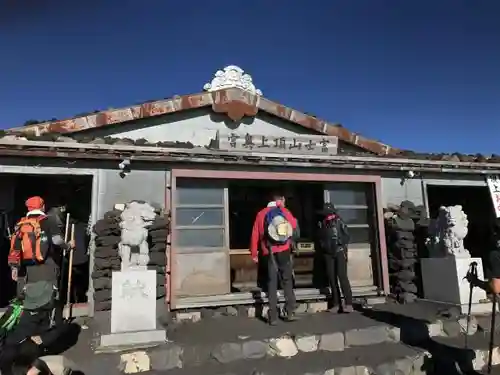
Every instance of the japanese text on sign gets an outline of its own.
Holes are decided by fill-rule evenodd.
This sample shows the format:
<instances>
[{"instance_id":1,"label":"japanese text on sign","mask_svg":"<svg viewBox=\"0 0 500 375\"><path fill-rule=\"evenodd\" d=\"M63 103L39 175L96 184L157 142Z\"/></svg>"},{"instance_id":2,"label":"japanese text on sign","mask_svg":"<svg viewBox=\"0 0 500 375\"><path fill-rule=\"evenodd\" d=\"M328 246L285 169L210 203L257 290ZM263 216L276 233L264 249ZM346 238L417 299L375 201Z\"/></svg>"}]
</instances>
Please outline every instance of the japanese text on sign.
<instances>
[{"instance_id":1,"label":"japanese text on sign","mask_svg":"<svg viewBox=\"0 0 500 375\"><path fill-rule=\"evenodd\" d=\"M487 182L490 193L497 218L500 218L500 181L499 176L494 175L496 176L488 176L487 178Z\"/></svg>"},{"instance_id":2,"label":"japanese text on sign","mask_svg":"<svg viewBox=\"0 0 500 375\"><path fill-rule=\"evenodd\" d=\"M122 286L121 298L129 300L136 298L148 298L148 295L146 291L145 285L139 280L126 280Z\"/></svg>"},{"instance_id":3,"label":"japanese text on sign","mask_svg":"<svg viewBox=\"0 0 500 375\"><path fill-rule=\"evenodd\" d=\"M316 154L323 155L332 155L337 154L338 142L338 138L333 136L308 135L286 136L276 136L252 134L248 133L244 134L240 134L235 132L228 133L218 132L217 137L220 149L225 150L231 150L276 153Z\"/></svg>"}]
</instances>

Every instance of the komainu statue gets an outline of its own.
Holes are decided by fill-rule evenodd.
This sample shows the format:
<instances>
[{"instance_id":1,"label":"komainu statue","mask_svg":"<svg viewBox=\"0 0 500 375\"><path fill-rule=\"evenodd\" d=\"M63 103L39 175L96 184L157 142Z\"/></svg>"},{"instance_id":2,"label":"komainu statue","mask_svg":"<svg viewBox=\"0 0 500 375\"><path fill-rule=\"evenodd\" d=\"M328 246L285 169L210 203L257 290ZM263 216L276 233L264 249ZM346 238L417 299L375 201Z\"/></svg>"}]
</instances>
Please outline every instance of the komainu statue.
<instances>
[{"instance_id":1,"label":"komainu statue","mask_svg":"<svg viewBox=\"0 0 500 375\"><path fill-rule=\"evenodd\" d=\"M460 205L446 207L440 207L437 219L433 220L429 229L430 238L429 245L430 255L433 257L441 257L452 256L462 258L469 258L470 254L468 250L464 248L464 239L467 235L468 231L468 221L467 216Z\"/></svg>"},{"instance_id":2,"label":"komainu statue","mask_svg":"<svg viewBox=\"0 0 500 375\"><path fill-rule=\"evenodd\" d=\"M147 203L134 202L127 203L121 215L122 220L120 224L121 232L121 240L119 244L119 254L121 258L121 271L131 268L146 268L149 261L148 230L147 227L151 225L156 216L154 208Z\"/></svg>"}]
</instances>

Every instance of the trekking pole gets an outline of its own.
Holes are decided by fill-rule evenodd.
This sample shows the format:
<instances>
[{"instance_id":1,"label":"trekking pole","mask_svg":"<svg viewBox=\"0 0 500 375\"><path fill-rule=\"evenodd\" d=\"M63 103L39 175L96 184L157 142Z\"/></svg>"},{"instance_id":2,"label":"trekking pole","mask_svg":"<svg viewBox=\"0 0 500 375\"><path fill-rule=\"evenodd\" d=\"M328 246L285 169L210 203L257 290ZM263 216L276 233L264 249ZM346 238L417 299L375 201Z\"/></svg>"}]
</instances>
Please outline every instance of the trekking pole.
<instances>
[{"instance_id":1,"label":"trekking pole","mask_svg":"<svg viewBox=\"0 0 500 375\"><path fill-rule=\"evenodd\" d=\"M472 304L473 290L474 286L472 282L468 282L470 283L470 291L468 305L468 310L465 337L465 348L468 348L468 340L470 325L471 320ZM469 265L469 269L467 273L469 277L470 276L475 279L477 278L477 262L473 262Z\"/></svg>"},{"instance_id":2,"label":"trekking pole","mask_svg":"<svg viewBox=\"0 0 500 375\"><path fill-rule=\"evenodd\" d=\"M71 295L72 277L73 259L74 253L74 249L70 247L69 251L68 274L67 289L66 306L68 313L68 318L72 317L71 316ZM75 232L75 224L71 224L71 241L74 242Z\"/></svg>"},{"instance_id":3,"label":"trekking pole","mask_svg":"<svg viewBox=\"0 0 500 375\"><path fill-rule=\"evenodd\" d=\"M493 304L491 322L490 334L489 349L488 358L487 369L487 373L491 375L492 367L492 359L494 347L494 341L496 324L495 319L496 321L497 299L497 295L493 293Z\"/></svg>"},{"instance_id":4,"label":"trekking pole","mask_svg":"<svg viewBox=\"0 0 500 375\"><path fill-rule=\"evenodd\" d=\"M59 278L59 282L57 294L58 308L57 307L58 312L58 316L60 319L64 318L64 303L61 298L63 298L61 294L63 290L64 275L66 274L66 263L65 259L66 255L66 250L64 250L63 255L61 259L61 266ZM64 242L67 243L69 235L70 215L71 214L67 213L66 218L64 238Z\"/></svg>"},{"instance_id":5,"label":"trekking pole","mask_svg":"<svg viewBox=\"0 0 500 375\"><path fill-rule=\"evenodd\" d=\"M67 213L66 218L65 229L64 240L67 244L68 240L69 232L70 219L70 215L71 214Z\"/></svg>"},{"instance_id":6,"label":"trekking pole","mask_svg":"<svg viewBox=\"0 0 500 375\"><path fill-rule=\"evenodd\" d=\"M61 261L60 280L59 286L60 292L62 289L63 284L63 280L62 276L66 273L65 269L66 261L65 263L66 250L63 251L63 256ZM64 242L67 243L68 241L69 231L70 219L70 215L71 214L67 213L66 218L65 229L64 238ZM60 295L59 298L60 300Z\"/></svg>"},{"instance_id":7,"label":"trekking pole","mask_svg":"<svg viewBox=\"0 0 500 375\"><path fill-rule=\"evenodd\" d=\"M10 225L7 213L5 212L3 212L4 220L4 224L7 236L7 237L9 240L10 241L12 237L12 234L10 229Z\"/></svg>"}]
</instances>

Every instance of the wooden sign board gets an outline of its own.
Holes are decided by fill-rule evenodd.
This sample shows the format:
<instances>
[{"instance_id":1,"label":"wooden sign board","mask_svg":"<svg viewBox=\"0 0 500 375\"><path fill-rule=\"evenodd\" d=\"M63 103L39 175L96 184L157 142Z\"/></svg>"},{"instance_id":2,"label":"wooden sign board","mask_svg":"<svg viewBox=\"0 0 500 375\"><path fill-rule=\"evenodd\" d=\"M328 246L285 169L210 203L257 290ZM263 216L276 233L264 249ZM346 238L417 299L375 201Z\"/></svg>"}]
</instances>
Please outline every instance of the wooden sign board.
<instances>
[{"instance_id":1,"label":"wooden sign board","mask_svg":"<svg viewBox=\"0 0 500 375\"><path fill-rule=\"evenodd\" d=\"M486 180L490 193L495 212L497 218L500 218L500 180L499 176L495 175L490 175L492 176L487 176Z\"/></svg>"},{"instance_id":2,"label":"wooden sign board","mask_svg":"<svg viewBox=\"0 0 500 375\"><path fill-rule=\"evenodd\" d=\"M273 153L292 154L315 155L336 155L338 151L338 138L334 136L310 135L277 136L247 133L243 134L235 132L225 132L217 131L217 138L219 150L251 151L254 152Z\"/></svg>"}]
</instances>

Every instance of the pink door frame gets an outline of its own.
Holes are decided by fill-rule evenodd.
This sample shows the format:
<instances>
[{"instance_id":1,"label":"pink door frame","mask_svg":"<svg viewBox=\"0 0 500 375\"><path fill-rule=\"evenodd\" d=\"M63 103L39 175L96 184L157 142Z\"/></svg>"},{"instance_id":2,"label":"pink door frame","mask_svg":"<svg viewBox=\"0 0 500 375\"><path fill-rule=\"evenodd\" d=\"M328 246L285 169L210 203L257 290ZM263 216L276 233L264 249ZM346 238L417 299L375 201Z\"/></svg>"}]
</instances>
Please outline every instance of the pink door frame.
<instances>
[{"instance_id":1,"label":"pink door frame","mask_svg":"<svg viewBox=\"0 0 500 375\"><path fill-rule=\"evenodd\" d=\"M209 170L195 169L172 169L171 174L171 195L175 196L177 178L190 178L213 179L229 180L233 179L248 180L270 180L293 181L326 182L350 182L373 183L375 187L375 200L380 254L380 270L382 273L382 285L380 286L386 295L389 293L389 279L384 219L383 215L381 183L381 176L361 175L321 174L314 173L280 172L240 171ZM175 275L175 263L172 262L175 256L175 246L170 246L168 250L168 263L167 298L171 305L176 296L173 294L171 285L172 275ZM175 215L172 214L171 233L171 244L175 244ZM171 211L175 208L175 202L168 197L166 202Z\"/></svg>"}]
</instances>

